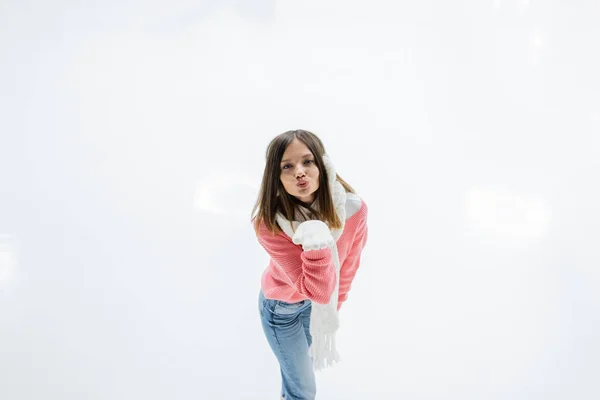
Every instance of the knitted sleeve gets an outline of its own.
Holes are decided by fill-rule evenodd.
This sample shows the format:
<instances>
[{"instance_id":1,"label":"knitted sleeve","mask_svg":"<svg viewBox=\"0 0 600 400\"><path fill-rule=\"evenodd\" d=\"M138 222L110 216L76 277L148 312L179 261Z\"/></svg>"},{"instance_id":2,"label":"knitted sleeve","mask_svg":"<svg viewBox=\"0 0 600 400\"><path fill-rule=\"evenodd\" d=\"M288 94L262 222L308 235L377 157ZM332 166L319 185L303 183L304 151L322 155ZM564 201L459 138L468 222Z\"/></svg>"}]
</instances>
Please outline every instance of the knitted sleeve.
<instances>
[{"instance_id":1,"label":"knitted sleeve","mask_svg":"<svg viewBox=\"0 0 600 400\"><path fill-rule=\"evenodd\" d=\"M341 307L342 303L346 301L348 297L348 292L350 291L352 282L360 265L360 259L362 251L366 244L368 237L367 214L366 204L365 207L365 213L358 226L356 234L350 250L340 269L340 281L338 299L338 311Z\"/></svg>"},{"instance_id":2,"label":"knitted sleeve","mask_svg":"<svg viewBox=\"0 0 600 400\"><path fill-rule=\"evenodd\" d=\"M257 237L259 242L267 252L282 274L286 277L287 282L293 286L297 292L320 304L328 304L335 288L336 278L335 268L332 260L331 249L327 248L318 250L303 251L302 247L293 243L289 237L283 233L273 234L267 230L263 223L259 228Z\"/></svg>"}]
</instances>

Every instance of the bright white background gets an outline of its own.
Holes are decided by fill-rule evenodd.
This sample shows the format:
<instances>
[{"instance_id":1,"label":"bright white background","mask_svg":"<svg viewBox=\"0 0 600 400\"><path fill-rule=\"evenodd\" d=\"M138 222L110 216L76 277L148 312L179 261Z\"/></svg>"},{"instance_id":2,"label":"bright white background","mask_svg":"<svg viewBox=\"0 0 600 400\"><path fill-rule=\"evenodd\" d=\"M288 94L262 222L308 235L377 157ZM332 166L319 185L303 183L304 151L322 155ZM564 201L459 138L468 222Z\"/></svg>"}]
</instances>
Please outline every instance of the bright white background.
<instances>
[{"instance_id":1,"label":"bright white background","mask_svg":"<svg viewBox=\"0 0 600 400\"><path fill-rule=\"evenodd\" d=\"M278 399L279 369L260 328L257 305L260 277L268 259L254 237L248 218L261 178L266 146L271 138L287 129L310 129L322 138L340 173L370 205L370 240L349 299L342 311L341 364L318 375L318 399L479 399L600 399L600 89L600 3L593 1L474 0L454 1L156 1L3 1L0 5L0 396L1 400L50 399Z\"/></svg>"}]
</instances>

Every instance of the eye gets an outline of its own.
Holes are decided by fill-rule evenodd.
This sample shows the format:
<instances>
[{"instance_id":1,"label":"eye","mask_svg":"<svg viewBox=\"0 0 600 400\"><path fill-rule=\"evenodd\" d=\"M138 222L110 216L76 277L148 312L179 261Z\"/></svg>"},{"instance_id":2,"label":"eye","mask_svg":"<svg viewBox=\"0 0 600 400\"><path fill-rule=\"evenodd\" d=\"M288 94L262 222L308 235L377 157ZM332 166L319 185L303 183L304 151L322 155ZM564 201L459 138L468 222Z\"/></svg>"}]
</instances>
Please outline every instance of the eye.
<instances>
[{"instance_id":1,"label":"eye","mask_svg":"<svg viewBox=\"0 0 600 400\"><path fill-rule=\"evenodd\" d=\"M289 169L287 168L292 166L290 164L286 164L281 168L285 170L285 169Z\"/></svg>"},{"instance_id":2,"label":"eye","mask_svg":"<svg viewBox=\"0 0 600 400\"><path fill-rule=\"evenodd\" d=\"M306 160L305 163L314 163L314 160Z\"/></svg>"}]
</instances>

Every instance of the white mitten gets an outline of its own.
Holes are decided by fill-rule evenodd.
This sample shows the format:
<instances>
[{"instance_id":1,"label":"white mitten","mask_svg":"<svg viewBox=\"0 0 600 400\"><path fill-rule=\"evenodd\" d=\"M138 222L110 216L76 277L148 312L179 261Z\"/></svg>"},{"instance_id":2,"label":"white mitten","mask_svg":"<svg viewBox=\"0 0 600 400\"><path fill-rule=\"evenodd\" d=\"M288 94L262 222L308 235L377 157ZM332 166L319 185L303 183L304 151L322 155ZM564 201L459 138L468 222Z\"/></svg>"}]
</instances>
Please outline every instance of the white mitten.
<instances>
[{"instance_id":1,"label":"white mitten","mask_svg":"<svg viewBox=\"0 0 600 400\"><path fill-rule=\"evenodd\" d=\"M292 239L293 243L297 244L301 244L305 251L312 250L317 250L333 246L335 243L328 226L323 222L319 220L310 220L302 223L297 227Z\"/></svg>"}]
</instances>

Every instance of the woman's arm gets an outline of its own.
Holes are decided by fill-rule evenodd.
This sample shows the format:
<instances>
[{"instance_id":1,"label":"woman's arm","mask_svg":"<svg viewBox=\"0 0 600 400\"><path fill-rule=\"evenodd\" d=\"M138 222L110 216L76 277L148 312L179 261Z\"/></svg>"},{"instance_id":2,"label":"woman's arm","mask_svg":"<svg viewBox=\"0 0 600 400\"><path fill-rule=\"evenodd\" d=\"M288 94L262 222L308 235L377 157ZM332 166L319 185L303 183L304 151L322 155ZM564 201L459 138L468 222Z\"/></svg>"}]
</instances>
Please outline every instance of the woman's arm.
<instances>
[{"instance_id":1,"label":"woman's arm","mask_svg":"<svg viewBox=\"0 0 600 400\"><path fill-rule=\"evenodd\" d=\"M283 233L273 234L267 230L265 224L260 225L257 237L259 242L295 289L299 293L320 304L327 304L334 290L336 277L335 270L331 255L331 250L327 248L316 250L303 251L301 246L293 243L289 237Z\"/></svg>"},{"instance_id":2,"label":"woman's arm","mask_svg":"<svg viewBox=\"0 0 600 400\"><path fill-rule=\"evenodd\" d=\"M340 282L338 300L338 311L341 307L342 303L346 301L348 297L348 292L350 291L353 280L360 265L361 253L367 242L368 236L367 214L365 205L365 213L357 228L357 232L348 255L344 261L340 271Z\"/></svg>"}]
</instances>

